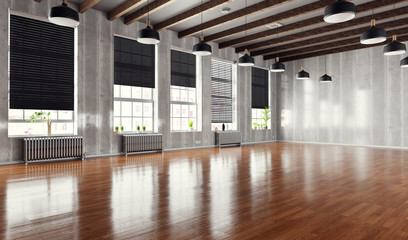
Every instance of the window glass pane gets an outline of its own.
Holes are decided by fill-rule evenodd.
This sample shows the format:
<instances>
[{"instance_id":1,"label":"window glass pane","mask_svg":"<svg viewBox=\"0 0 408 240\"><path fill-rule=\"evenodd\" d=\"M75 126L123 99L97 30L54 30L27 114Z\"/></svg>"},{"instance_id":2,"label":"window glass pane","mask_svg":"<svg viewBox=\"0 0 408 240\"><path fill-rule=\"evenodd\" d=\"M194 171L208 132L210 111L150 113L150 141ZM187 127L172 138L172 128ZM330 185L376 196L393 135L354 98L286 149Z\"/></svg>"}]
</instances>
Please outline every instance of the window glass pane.
<instances>
[{"instance_id":1,"label":"window glass pane","mask_svg":"<svg viewBox=\"0 0 408 240\"><path fill-rule=\"evenodd\" d=\"M43 110L43 111L45 114L46 115L49 113L50 113L50 119L55 120L59 119L58 118L58 111L56 110ZM44 117L48 118L48 116L46 116Z\"/></svg>"},{"instance_id":2,"label":"window glass pane","mask_svg":"<svg viewBox=\"0 0 408 240\"><path fill-rule=\"evenodd\" d=\"M132 98L139 99L143 98L142 97L142 88L140 87L132 87Z\"/></svg>"},{"instance_id":3,"label":"window glass pane","mask_svg":"<svg viewBox=\"0 0 408 240\"><path fill-rule=\"evenodd\" d=\"M172 121L173 130L176 131L178 131L182 130L180 128L180 118L173 118Z\"/></svg>"},{"instance_id":4,"label":"window glass pane","mask_svg":"<svg viewBox=\"0 0 408 240\"><path fill-rule=\"evenodd\" d=\"M131 87L129 86L123 86L122 84L121 89L121 98L131 98Z\"/></svg>"},{"instance_id":5,"label":"window glass pane","mask_svg":"<svg viewBox=\"0 0 408 240\"><path fill-rule=\"evenodd\" d=\"M143 116L146 117L151 117L154 115L152 114L153 110L152 103L143 103Z\"/></svg>"},{"instance_id":6,"label":"window glass pane","mask_svg":"<svg viewBox=\"0 0 408 240\"><path fill-rule=\"evenodd\" d=\"M183 117L188 118L189 112L189 106L187 105L181 105L181 117Z\"/></svg>"},{"instance_id":7,"label":"window glass pane","mask_svg":"<svg viewBox=\"0 0 408 240\"><path fill-rule=\"evenodd\" d=\"M58 119L61 120L72 120L73 118L73 111L60 111L62 110L58 111Z\"/></svg>"},{"instance_id":8,"label":"window glass pane","mask_svg":"<svg viewBox=\"0 0 408 240\"><path fill-rule=\"evenodd\" d=\"M115 127L119 127L119 131L120 129L121 124L120 121L120 117L114 117L114 130L115 128Z\"/></svg>"},{"instance_id":9,"label":"window glass pane","mask_svg":"<svg viewBox=\"0 0 408 240\"><path fill-rule=\"evenodd\" d=\"M171 101L180 101L180 90L178 89L172 88L171 91Z\"/></svg>"},{"instance_id":10,"label":"window glass pane","mask_svg":"<svg viewBox=\"0 0 408 240\"><path fill-rule=\"evenodd\" d=\"M39 112L42 110L24 110L25 121L26 120L30 120L31 114L32 116L35 112Z\"/></svg>"},{"instance_id":11,"label":"window glass pane","mask_svg":"<svg viewBox=\"0 0 408 240\"><path fill-rule=\"evenodd\" d=\"M8 125L8 134L11 135L46 135L48 131L47 123L43 122L38 122L34 123L28 122L23 122L15 123L9 122Z\"/></svg>"},{"instance_id":12,"label":"window glass pane","mask_svg":"<svg viewBox=\"0 0 408 240\"><path fill-rule=\"evenodd\" d=\"M257 118L257 116L256 113L257 115L256 109L252 109L252 117L253 119Z\"/></svg>"},{"instance_id":13,"label":"window glass pane","mask_svg":"<svg viewBox=\"0 0 408 240\"><path fill-rule=\"evenodd\" d=\"M114 116L115 116L119 117L120 115L121 110L120 109L120 101L114 101Z\"/></svg>"},{"instance_id":14,"label":"window glass pane","mask_svg":"<svg viewBox=\"0 0 408 240\"><path fill-rule=\"evenodd\" d=\"M180 92L180 97L181 97L180 101L185 102L187 102L188 92L186 89L181 89Z\"/></svg>"},{"instance_id":15,"label":"window glass pane","mask_svg":"<svg viewBox=\"0 0 408 240\"><path fill-rule=\"evenodd\" d=\"M195 90L189 90L188 93L188 101L191 102L195 102L195 101L196 95L195 97L196 93Z\"/></svg>"},{"instance_id":16,"label":"window glass pane","mask_svg":"<svg viewBox=\"0 0 408 240\"><path fill-rule=\"evenodd\" d=\"M140 102L133 102L133 117L142 117L142 103Z\"/></svg>"},{"instance_id":17,"label":"window glass pane","mask_svg":"<svg viewBox=\"0 0 408 240\"><path fill-rule=\"evenodd\" d=\"M114 97L119 98L120 96L120 85L114 85Z\"/></svg>"},{"instance_id":18,"label":"window glass pane","mask_svg":"<svg viewBox=\"0 0 408 240\"><path fill-rule=\"evenodd\" d=\"M173 105L173 109L172 113L173 111L173 116L171 117L178 117L182 116L180 114L180 105L176 104L171 104Z\"/></svg>"},{"instance_id":19,"label":"window glass pane","mask_svg":"<svg viewBox=\"0 0 408 240\"><path fill-rule=\"evenodd\" d=\"M21 121L24 117L24 110L16 109L9 109L9 119L21 119Z\"/></svg>"},{"instance_id":20,"label":"window glass pane","mask_svg":"<svg viewBox=\"0 0 408 240\"><path fill-rule=\"evenodd\" d=\"M124 131L130 131L128 130L132 129L132 118L128 117L122 117L122 125L120 125L124 127ZM120 126L119 129L120 131Z\"/></svg>"},{"instance_id":21,"label":"window glass pane","mask_svg":"<svg viewBox=\"0 0 408 240\"><path fill-rule=\"evenodd\" d=\"M139 126L141 131L142 129L143 123L142 118L133 118L133 127L132 131L137 131L137 126Z\"/></svg>"},{"instance_id":22,"label":"window glass pane","mask_svg":"<svg viewBox=\"0 0 408 240\"><path fill-rule=\"evenodd\" d=\"M128 102L122 101L121 104L121 114L122 118L124 116L130 116L128 117L132 116L132 102Z\"/></svg>"},{"instance_id":23,"label":"window glass pane","mask_svg":"<svg viewBox=\"0 0 408 240\"><path fill-rule=\"evenodd\" d=\"M152 122L153 124L153 119L151 118L143 118L143 126L147 127L146 128L146 131L151 132L153 131L153 126Z\"/></svg>"},{"instance_id":24,"label":"window glass pane","mask_svg":"<svg viewBox=\"0 0 408 240\"><path fill-rule=\"evenodd\" d=\"M189 130L189 124L188 126L189 119L187 118L182 118L181 121L181 130ZM190 119L193 120L193 127L195 123L194 119Z\"/></svg>"},{"instance_id":25,"label":"window glass pane","mask_svg":"<svg viewBox=\"0 0 408 240\"><path fill-rule=\"evenodd\" d=\"M143 99L148 99L148 100L152 99L152 89L150 88L143 88Z\"/></svg>"},{"instance_id":26,"label":"window glass pane","mask_svg":"<svg viewBox=\"0 0 408 240\"><path fill-rule=\"evenodd\" d=\"M196 106L194 105L190 105L189 108L189 116L187 117L191 118L195 118L196 116Z\"/></svg>"},{"instance_id":27,"label":"window glass pane","mask_svg":"<svg viewBox=\"0 0 408 240\"><path fill-rule=\"evenodd\" d=\"M74 130L73 127L73 123L64 123L58 122L60 123L53 123L52 126L52 134L73 134Z\"/></svg>"}]
</instances>

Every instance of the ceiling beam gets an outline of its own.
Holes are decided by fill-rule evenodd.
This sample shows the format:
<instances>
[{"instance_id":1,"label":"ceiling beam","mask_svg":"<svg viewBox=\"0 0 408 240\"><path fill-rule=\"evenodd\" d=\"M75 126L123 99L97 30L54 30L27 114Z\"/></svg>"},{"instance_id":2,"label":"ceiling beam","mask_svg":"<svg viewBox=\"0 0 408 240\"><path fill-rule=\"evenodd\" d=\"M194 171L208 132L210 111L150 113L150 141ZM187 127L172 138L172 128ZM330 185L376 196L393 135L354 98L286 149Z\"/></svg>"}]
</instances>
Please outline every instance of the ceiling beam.
<instances>
[{"instance_id":1,"label":"ceiling beam","mask_svg":"<svg viewBox=\"0 0 408 240\"><path fill-rule=\"evenodd\" d=\"M125 19L124 23L128 25L156 11L176 1L177 0L156 0L138 10L128 16L125 17Z\"/></svg>"},{"instance_id":2,"label":"ceiling beam","mask_svg":"<svg viewBox=\"0 0 408 240\"><path fill-rule=\"evenodd\" d=\"M244 51L246 49L250 50L262 48L270 46L277 44L291 41L317 35L326 34L335 31L360 25L365 24L369 25L370 21L373 16L377 20L382 20L394 17L395 16L402 16L408 14L408 6L403 7L393 10L391 10L375 14L372 16L367 16L355 19L345 22L341 24L332 24L324 26L325 27L316 28L302 32L297 33L277 38L271 39L265 41L259 42L245 46L236 48L237 53Z\"/></svg>"},{"instance_id":3,"label":"ceiling beam","mask_svg":"<svg viewBox=\"0 0 408 240\"><path fill-rule=\"evenodd\" d=\"M178 37L183 38L197 33L223 24L228 23L234 20L262 11L266 10L279 5L285 3L292 1L293 0L266 0L261 2L260 2L239 10L233 12L226 15L206 22L192 27L185 30L179 32Z\"/></svg>"},{"instance_id":4,"label":"ceiling beam","mask_svg":"<svg viewBox=\"0 0 408 240\"><path fill-rule=\"evenodd\" d=\"M300 48L304 48L305 46L323 43L346 38L358 36L369 28L367 27L361 27L363 28L353 29L348 31L340 32L332 34L306 40L292 43L284 45L276 46L269 48L251 52L251 56L265 55L264 60L274 59L279 55L283 55L287 56L291 51L297 51L293 49ZM377 27L385 29L393 28L394 24L400 27L408 25L408 18L402 18L404 19L399 19L395 21L391 21L381 24L377 24ZM287 52L282 52L286 50L292 50Z\"/></svg>"},{"instance_id":5,"label":"ceiling beam","mask_svg":"<svg viewBox=\"0 0 408 240\"><path fill-rule=\"evenodd\" d=\"M321 16L316 17L310 18L306 20L301 21L290 24L274 29L267 30L253 34L243 37L237 38L232 40L219 43L219 47L220 49L232 46L236 46L236 45L253 41L272 36L278 34L283 33L302 28L325 22ZM357 14L368 11L372 9L376 9L388 6L397 3L406 1L408 0L377 0L366 3L362 4L356 6L356 12Z\"/></svg>"},{"instance_id":6,"label":"ceiling beam","mask_svg":"<svg viewBox=\"0 0 408 240\"><path fill-rule=\"evenodd\" d=\"M146 1L147 0L129 0L121 4L110 12L109 12L108 16L108 20L112 21L122 16L130 11L134 9Z\"/></svg>"},{"instance_id":7,"label":"ceiling beam","mask_svg":"<svg viewBox=\"0 0 408 240\"><path fill-rule=\"evenodd\" d=\"M42 0L33 0L36 2L41 3Z\"/></svg>"},{"instance_id":8,"label":"ceiling beam","mask_svg":"<svg viewBox=\"0 0 408 240\"><path fill-rule=\"evenodd\" d=\"M368 45L360 44L358 41L358 44L346 46L341 47L328 50L319 51L306 54L302 56L296 56L280 58L280 62L286 62L303 59L331 54L339 53L344 52L373 47L382 46L390 43L393 37L389 37L387 41L379 44L372 45ZM406 34L398 37L398 40L402 42L404 41L408 41L408 35Z\"/></svg>"},{"instance_id":9,"label":"ceiling beam","mask_svg":"<svg viewBox=\"0 0 408 240\"><path fill-rule=\"evenodd\" d=\"M85 12L100 2L102 0L85 0L81 2L79 7L79 11L81 14Z\"/></svg>"},{"instance_id":10,"label":"ceiling beam","mask_svg":"<svg viewBox=\"0 0 408 240\"><path fill-rule=\"evenodd\" d=\"M293 18L301 15L319 10L324 8L329 4L333 2L332 0L319 0L319 1L308 4L292 9L261 19L232 28L210 35L205 37L205 41L210 42L208 41L213 41L228 37L236 34L257 28L273 23L287 19Z\"/></svg>"},{"instance_id":11,"label":"ceiling beam","mask_svg":"<svg viewBox=\"0 0 408 240\"><path fill-rule=\"evenodd\" d=\"M296 49L284 52L279 53L278 56L276 53L272 59L270 55L264 56L264 60L268 60L273 59L279 56L281 58L285 58L298 55L304 55L311 52L327 50L335 48L344 47L344 46L360 44L360 37L352 37L354 38L345 39L338 41L326 43L318 45L313 45L313 46ZM398 34L401 35L408 34L408 28L401 28L403 29L398 29ZM393 32L392 30L388 32L390 36L391 36Z\"/></svg>"},{"instance_id":12,"label":"ceiling beam","mask_svg":"<svg viewBox=\"0 0 408 240\"><path fill-rule=\"evenodd\" d=\"M219 6L234 1L232 0L210 0L206 2L195 7L185 11L177 15L167 19L154 25L154 29L158 31L165 29L180 23L189 19L201 13L203 13Z\"/></svg>"}]
</instances>

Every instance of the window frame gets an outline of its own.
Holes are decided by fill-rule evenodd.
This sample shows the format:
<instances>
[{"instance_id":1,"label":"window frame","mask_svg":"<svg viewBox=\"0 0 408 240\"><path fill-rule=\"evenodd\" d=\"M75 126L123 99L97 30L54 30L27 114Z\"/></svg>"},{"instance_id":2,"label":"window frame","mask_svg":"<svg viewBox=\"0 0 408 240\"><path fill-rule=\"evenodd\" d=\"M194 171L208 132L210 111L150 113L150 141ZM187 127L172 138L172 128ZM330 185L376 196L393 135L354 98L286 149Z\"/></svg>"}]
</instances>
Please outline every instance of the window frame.
<instances>
[{"instance_id":1,"label":"window frame","mask_svg":"<svg viewBox=\"0 0 408 240\"><path fill-rule=\"evenodd\" d=\"M251 66L251 129L255 131L261 130L267 130L271 129L271 125L272 123L271 118L268 122L267 125L268 129L263 129L265 128L260 129L258 128L255 130L253 125L252 123L257 123L258 120L262 120L262 122L264 122L262 118L254 117L253 111L255 110L257 111L259 110L260 112L264 110L265 109L257 108L252 108L252 68ZM257 66L253 66L253 67L265 70L269 71L268 72L268 87L267 91L268 97L268 104L269 110L271 107L271 100L272 100L270 96L271 96L271 83L272 79L271 76L271 72L269 68Z\"/></svg>"}]
</instances>

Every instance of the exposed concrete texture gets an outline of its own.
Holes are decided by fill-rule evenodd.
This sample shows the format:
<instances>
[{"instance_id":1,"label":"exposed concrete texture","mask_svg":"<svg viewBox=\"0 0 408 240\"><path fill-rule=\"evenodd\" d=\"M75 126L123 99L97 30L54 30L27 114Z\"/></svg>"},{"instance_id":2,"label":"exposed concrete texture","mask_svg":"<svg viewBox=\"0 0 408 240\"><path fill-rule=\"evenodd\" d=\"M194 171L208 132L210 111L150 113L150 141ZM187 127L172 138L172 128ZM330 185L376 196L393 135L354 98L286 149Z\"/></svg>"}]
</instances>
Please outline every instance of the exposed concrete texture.
<instances>
[{"instance_id":1,"label":"exposed concrete texture","mask_svg":"<svg viewBox=\"0 0 408 240\"><path fill-rule=\"evenodd\" d=\"M106 13L91 9L80 15L81 23L78 28L78 90L77 115L78 135L82 135L85 140L86 155L91 156L117 154L121 152L121 138L113 133L113 36L118 35L136 39L138 30L145 27L143 23L138 22L128 25L123 24L123 18L111 22L107 20ZM211 94L210 88L211 72L211 57L204 57L197 67L203 74L199 78L201 89L201 131L195 132L170 132L170 51L173 47L189 50L198 42L197 38L190 37L178 40L176 32L165 30L160 32L161 41L157 48L157 74L155 94L155 114L157 118L155 124L158 131L164 135L163 141L165 149L208 146L214 145L214 134L211 130L210 100ZM8 30L8 9L39 17L46 18L50 8L58 3L51 1L44 1L40 3L30 0L1 0L0 5L0 70L1 74L0 87L0 162L18 161L23 159L23 153L22 138L8 138L7 68ZM237 117L237 125L243 136L243 142L255 142L276 140L275 114L272 117L272 129L265 131L251 131L251 93L250 68L238 67L237 82ZM233 48L219 49L217 44L212 43L214 57L232 61L236 61L238 57ZM272 80L270 85L272 113L275 113L276 105L276 81ZM268 67L271 61L264 62L261 57L256 57L256 65L260 67ZM77 8L74 4L70 7Z\"/></svg>"},{"instance_id":2,"label":"exposed concrete texture","mask_svg":"<svg viewBox=\"0 0 408 240\"><path fill-rule=\"evenodd\" d=\"M408 99L407 69L401 69L398 62L407 55L384 57L383 52L383 46L330 55L327 56L328 74L333 77L333 83L319 83L319 77L324 74L325 56L303 60L306 69L311 75L311 80L296 80L296 73L300 71L302 61L297 61L286 63L287 71L277 78L277 94L278 110L277 108L279 140L364 145L403 147L408 147L408 109L405 103Z\"/></svg>"}]
</instances>

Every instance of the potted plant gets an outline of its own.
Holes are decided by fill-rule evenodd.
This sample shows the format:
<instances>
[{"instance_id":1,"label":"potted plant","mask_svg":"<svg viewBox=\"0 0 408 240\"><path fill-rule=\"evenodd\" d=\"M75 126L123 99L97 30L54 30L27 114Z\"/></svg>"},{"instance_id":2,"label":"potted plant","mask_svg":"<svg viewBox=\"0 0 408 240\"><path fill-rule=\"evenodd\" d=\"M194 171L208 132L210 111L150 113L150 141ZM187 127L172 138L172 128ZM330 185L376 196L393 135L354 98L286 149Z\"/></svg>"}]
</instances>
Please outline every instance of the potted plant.
<instances>
[{"instance_id":1,"label":"potted plant","mask_svg":"<svg viewBox=\"0 0 408 240\"><path fill-rule=\"evenodd\" d=\"M121 133L125 132L124 131L124 127L122 125L120 128Z\"/></svg>"},{"instance_id":2,"label":"potted plant","mask_svg":"<svg viewBox=\"0 0 408 240\"><path fill-rule=\"evenodd\" d=\"M144 133L146 130L146 126L143 126L142 129Z\"/></svg>"},{"instance_id":3,"label":"potted plant","mask_svg":"<svg viewBox=\"0 0 408 240\"><path fill-rule=\"evenodd\" d=\"M50 136L51 136L51 132L52 120L50 118L50 112L44 113L46 112L36 112L30 116L30 122L34 123L38 120L43 121L47 121L48 131L47 135Z\"/></svg>"},{"instance_id":4,"label":"potted plant","mask_svg":"<svg viewBox=\"0 0 408 240\"><path fill-rule=\"evenodd\" d=\"M254 123L252 123L254 127L254 131L255 130L259 129L257 128L262 129L264 126L264 124Z\"/></svg>"},{"instance_id":5,"label":"potted plant","mask_svg":"<svg viewBox=\"0 0 408 240\"><path fill-rule=\"evenodd\" d=\"M119 133L119 127L117 126L115 126L115 130L114 133L117 134Z\"/></svg>"},{"instance_id":6,"label":"potted plant","mask_svg":"<svg viewBox=\"0 0 408 240\"><path fill-rule=\"evenodd\" d=\"M137 132L140 133L140 126L138 124L137 128Z\"/></svg>"},{"instance_id":7,"label":"potted plant","mask_svg":"<svg viewBox=\"0 0 408 240\"><path fill-rule=\"evenodd\" d=\"M193 131L193 120L190 120L188 124L190 131Z\"/></svg>"},{"instance_id":8,"label":"potted plant","mask_svg":"<svg viewBox=\"0 0 408 240\"><path fill-rule=\"evenodd\" d=\"M266 130L267 128L268 130L267 122L268 124L268 122L271 118L271 110L269 109L270 108L265 106L265 108L262 112L262 117L265 123L266 124L263 124Z\"/></svg>"}]
</instances>

